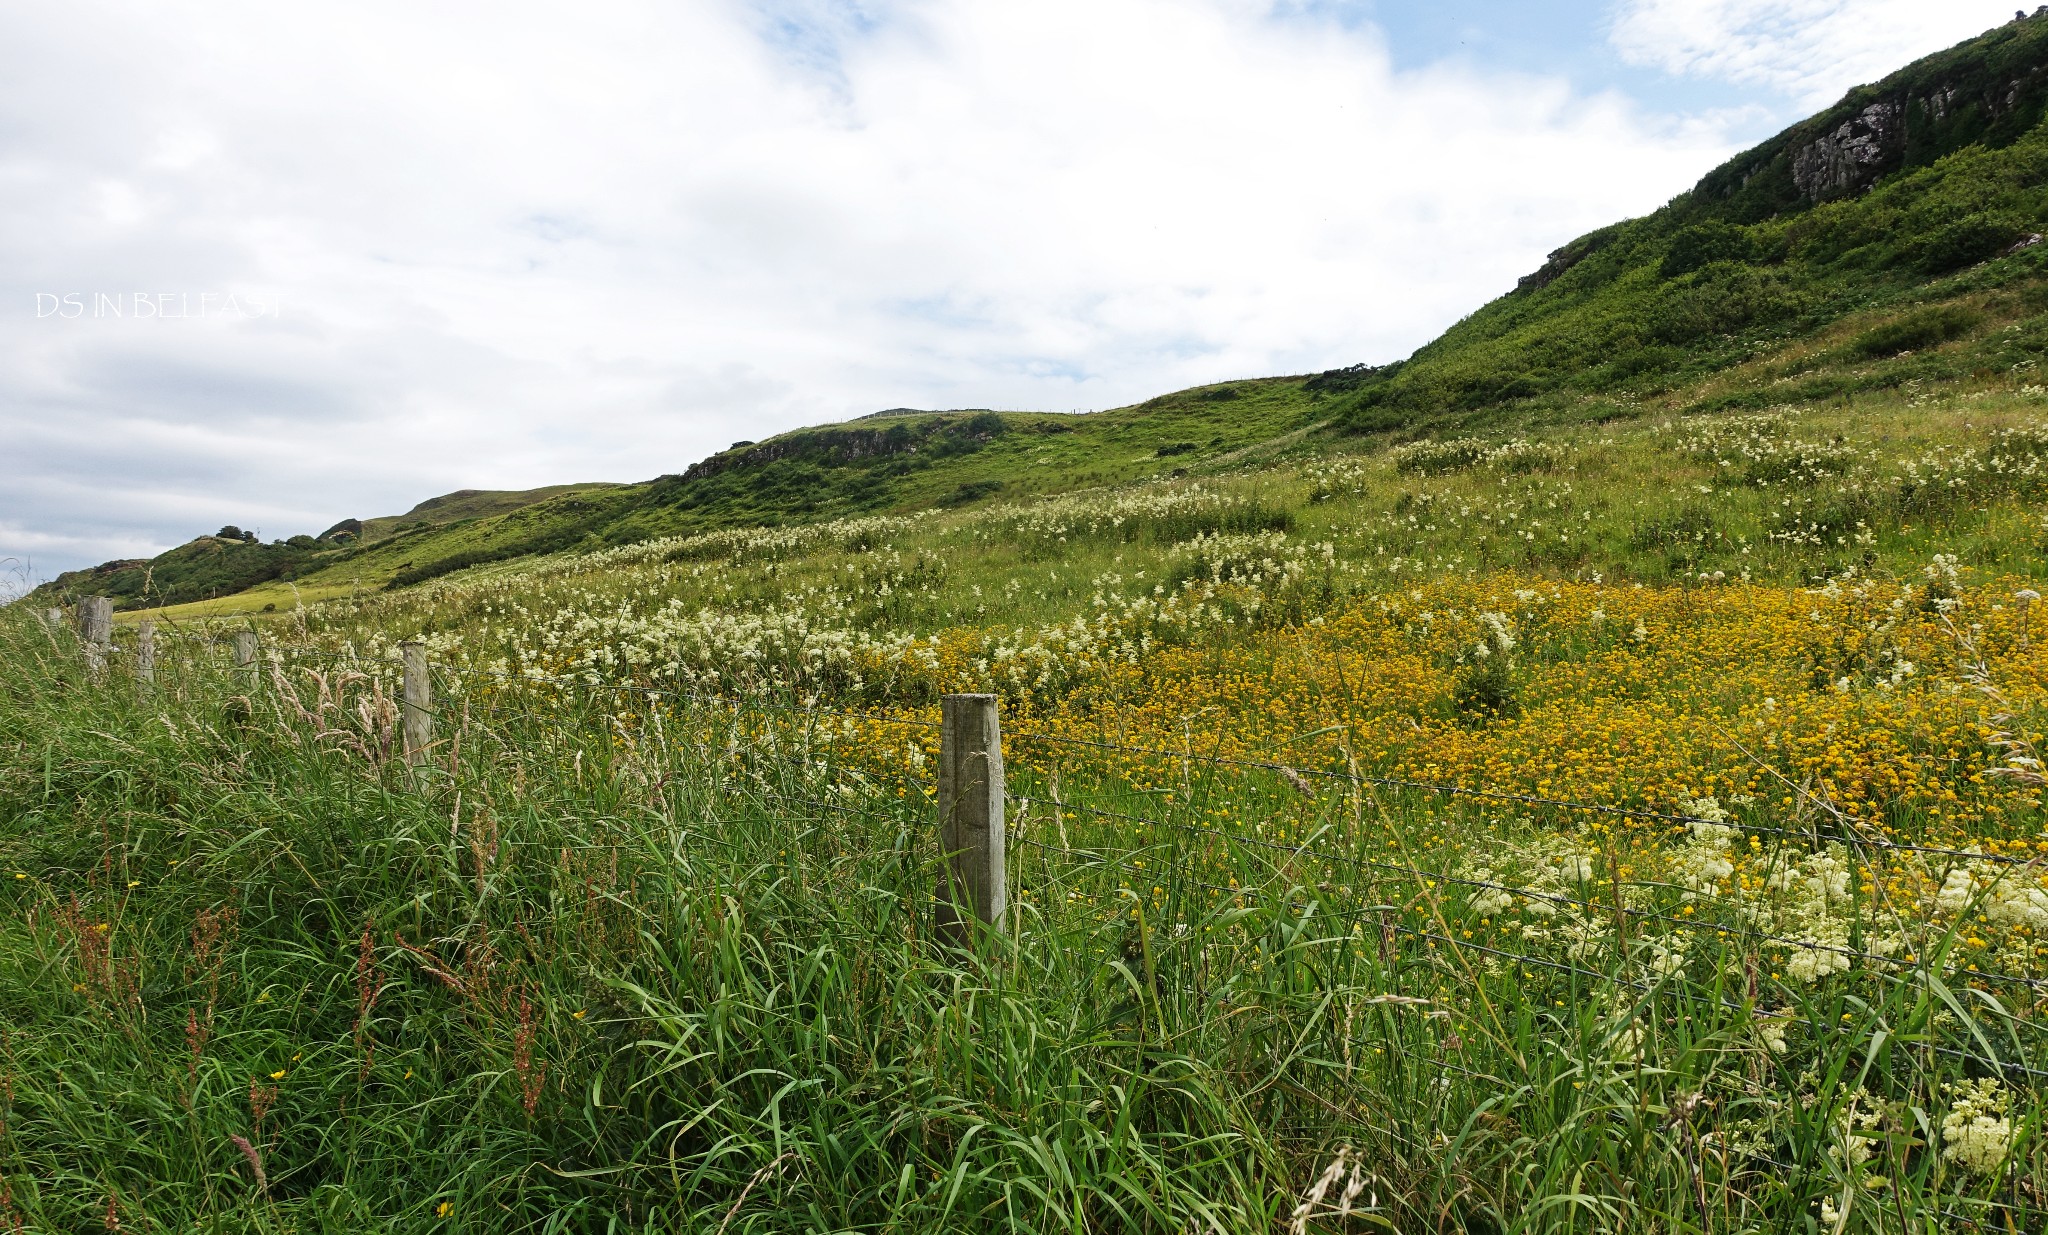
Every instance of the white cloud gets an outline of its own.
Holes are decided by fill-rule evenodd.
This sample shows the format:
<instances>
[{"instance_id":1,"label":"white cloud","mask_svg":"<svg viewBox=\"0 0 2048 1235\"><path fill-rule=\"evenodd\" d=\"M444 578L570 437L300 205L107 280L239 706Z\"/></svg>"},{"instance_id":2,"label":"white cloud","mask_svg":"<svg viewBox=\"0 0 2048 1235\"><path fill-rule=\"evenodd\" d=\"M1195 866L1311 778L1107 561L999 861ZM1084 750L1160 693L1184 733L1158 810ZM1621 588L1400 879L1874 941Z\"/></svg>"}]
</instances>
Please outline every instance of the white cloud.
<instances>
[{"instance_id":1,"label":"white cloud","mask_svg":"<svg viewBox=\"0 0 2048 1235\"><path fill-rule=\"evenodd\" d=\"M1451 68L1395 73L1374 30L1274 17L1251 0L910 0L889 10L624 0L473 7L388 0L349 6L282 6L245 0L180 11L121 0L82 0L15 14L0 60L0 557L32 551L44 570L171 543L229 521L285 536L462 486L507 487L674 472L729 442L887 406L1104 407L1204 381L1398 357L1501 290L1572 235L1660 204L1728 152L1721 129L1643 115L1617 95L1576 95L1564 81ZM96 291L260 295L283 306L274 319L37 318L37 292Z\"/></svg>"},{"instance_id":2,"label":"white cloud","mask_svg":"<svg viewBox=\"0 0 2048 1235\"><path fill-rule=\"evenodd\" d=\"M1780 92L1808 111L1835 103L1852 86L1874 81L1913 60L1970 38L2014 15L2008 0L1622 0L1615 10L1610 43L1629 62L1677 75L1716 79Z\"/></svg>"}]
</instances>

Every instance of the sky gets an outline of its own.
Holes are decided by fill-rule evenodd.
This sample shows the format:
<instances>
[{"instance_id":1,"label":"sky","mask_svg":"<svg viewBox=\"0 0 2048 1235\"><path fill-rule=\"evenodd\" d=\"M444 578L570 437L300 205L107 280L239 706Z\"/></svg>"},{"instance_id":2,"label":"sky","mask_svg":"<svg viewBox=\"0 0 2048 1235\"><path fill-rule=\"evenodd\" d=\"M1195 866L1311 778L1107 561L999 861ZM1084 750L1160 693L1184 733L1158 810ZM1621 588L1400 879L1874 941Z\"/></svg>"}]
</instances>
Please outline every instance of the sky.
<instances>
[{"instance_id":1,"label":"sky","mask_svg":"<svg viewBox=\"0 0 2048 1235\"><path fill-rule=\"evenodd\" d=\"M891 407L1096 410L1207 382L1398 359L1502 291L1573 236L1659 206L1721 160L1898 66L2012 17L2001 0L1033 0L588 0L479 6L418 0L299 5L68 0L62 5L0 4L0 591L105 559L147 556L230 522L275 539L387 513L449 490L653 478L742 440Z\"/></svg>"}]
</instances>

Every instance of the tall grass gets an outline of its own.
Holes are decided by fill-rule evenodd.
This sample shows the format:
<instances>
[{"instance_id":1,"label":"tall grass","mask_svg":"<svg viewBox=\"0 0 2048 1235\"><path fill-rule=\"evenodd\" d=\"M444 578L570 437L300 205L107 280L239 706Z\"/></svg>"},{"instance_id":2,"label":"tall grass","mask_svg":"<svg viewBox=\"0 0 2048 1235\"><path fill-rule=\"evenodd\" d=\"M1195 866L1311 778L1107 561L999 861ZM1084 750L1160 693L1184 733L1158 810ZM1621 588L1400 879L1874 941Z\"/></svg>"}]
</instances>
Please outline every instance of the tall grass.
<instances>
[{"instance_id":1,"label":"tall grass","mask_svg":"<svg viewBox=\"0 0 2048 1235\"><path fill-rule=\"evenodd\" d=\"M446 705L436 757L413 769L389 757L390 697L382 682L344 667L273 669L251 687L199 653L169 659L152 697L117 673L92 683L64 636L0 615L0 861L0 1009L4 1009L0 1221L31 1229L836 1230L1757 1230L1828 1229L2030 1229L2041 1220L2037 1045L2026 1012L1920 967L1792 990L1758 973L1755 945L1728 933L1682 970L1646 982L1626 943L1565 963L1509 960L1464 942L1476 889L1393 873L1335 882L1278 848L1129 824L1132 817L1179 818L1158 792L1105 776L1018 787L1014 934L974 956L936 946L927 929L936 862L928 785L876 779L804 726L743 709L664 709L593 691ZM1365 826L1390 830L1426 871L1437 812L1357 794L1301 798L1290 814L1314 845L1339 852ZM1983 1173L1941 1152L1955 1085L1986 1070L2002 1060L2011 1156ZM1250 792L1246 776L1189 762L1179 802ZM1757 1025L1761 1004L1785 1002L1797 1030L1781 1055ZM1340 1179L1311 1203L1309 1185L1341 1154Z\"/></svg>"}]
</instances>

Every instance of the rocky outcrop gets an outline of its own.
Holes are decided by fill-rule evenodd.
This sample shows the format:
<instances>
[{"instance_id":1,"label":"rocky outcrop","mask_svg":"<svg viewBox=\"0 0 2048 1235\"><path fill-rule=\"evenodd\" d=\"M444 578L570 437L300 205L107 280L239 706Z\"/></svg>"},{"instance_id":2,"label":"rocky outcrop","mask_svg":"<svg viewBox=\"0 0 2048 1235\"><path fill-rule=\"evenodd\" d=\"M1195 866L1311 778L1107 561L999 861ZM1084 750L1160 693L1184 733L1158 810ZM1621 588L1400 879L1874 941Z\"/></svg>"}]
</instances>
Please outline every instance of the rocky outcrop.
<instances>
[{"instance_id":1,"label":"rocky outcrop","mask_svg":"<svg viewBox=\"0 0 2048 1235\"><path fill-rule=\"evenodd\" d=\"M1904 106L1896 101L1882 101L1870 104L1828 132L1793 152L1791 174L1800 195L1813 202L1862 190L1897 164L1905 146Z\"/></svg>"},{"instance_id":2,"label":"rocky outcrop","mask_svg":"<svg viewBox=\"0 0 2048 1235\"><path fill-rule=\"evenodd\" d=\"M1580 262L1605 247L1619 234L1619 226L1611 226L1581 237L1549 253L1543 266L1536 271L1518 279L1516 291L1531 292L1547 286Z\"/></svg>"},{"instance_id":3,"label":"rocky outcrop","mask_svg":"<svg viewBox=\"0 0 2048 1235\"><path fill-rule=\"evenodd\" d=\"M960 418L936 417L927 421L898 423L886 428L833 428L795 432L742 450L722 452L694 464L680 476L683 481L700 480L736 469L755 467L790 458L809 458L826 466L839 466L869 458L925 452L967 453L1007 431L1008 425L1000 415L989 411Z\"/></svg>"},{"instance_id":4,"label":"rocky outcrop","mask_svg":"<svg viewBox=\"0 0 2048 1235\"><path fill-rule=\"evenodd\" d=\"M1746 224L1821 202L1863 193L1892 172L1926 166L1973 144L1997 149L2018 140L2048 113L2048 6L1909 66L1876 83L1854 89L1837 105L1735 157L1703 178L1692 192L1693 201L1732 221Z\"/></svg>"}]
</instances>

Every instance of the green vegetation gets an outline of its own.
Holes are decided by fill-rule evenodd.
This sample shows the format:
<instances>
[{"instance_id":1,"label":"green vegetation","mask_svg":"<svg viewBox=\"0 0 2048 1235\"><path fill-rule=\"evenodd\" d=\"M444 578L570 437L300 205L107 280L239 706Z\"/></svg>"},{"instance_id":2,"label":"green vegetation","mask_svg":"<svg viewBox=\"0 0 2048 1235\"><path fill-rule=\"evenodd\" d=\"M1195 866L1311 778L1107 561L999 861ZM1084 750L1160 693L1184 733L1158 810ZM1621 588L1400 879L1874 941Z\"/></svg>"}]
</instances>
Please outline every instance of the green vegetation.
<instances>
[{"instance_id":1,"label":"green vegetation","mask_svg":"<svg viewBox=\"0 0 2048 1235\"><path fill-rule=\"evenodd\" d=\"M1645 404L1692 410L1810 401L2033 365L2048 345L2036 302L2044 255L2027 242L2048 227L2048 136L2038 126L2047 89L2048 21L2030 18L1915 64L1717 169L1661 211L1589 234L1555 251L1544 268L1398 365L1355 375L1341 422L1359 431L1612 419L1637 414ZM1812 152L1845 125L1867 131L1871 108L1887 108L1880 158L1847 183L1829 182ZM1831 346L1844 325L1867 332L1846 350Z\"/></svg>"},{"instance_id":2,"label":"green vegetation","mask_svg":"<svg viewBox=\"0 0 2048 1235\"><path fill-rule=\"evenodd\" d=\"M234 531L234 536L203 536L149 560L124 560L63 574L32 592L28 603L61 603L86 595L112 596L120 608L172 605L239 593L268 581L288 578L315 560L322 546L307 536L266 544L243 538L238 529L224 528L223 533Z\"/></svg>"},{"instance_id":3,"label":"green vegetation","mask_svg":"<svg viewBox=\"0 0 2048 1235\"><path fill-rule=\"evenodd\" d=\"M380 517L357 522L355 534L360 541L381 540L400 531L423 527L434 527L507 513L553 498L617 487L606 482L555 485L522 491L463 490L422 501L404 515Z\"/></svg>"},{"instance_id":4,"label":"green vegetation","mask_svg":"<svg viewBox=\"0 0 2048 1235\"><path fill-rule=\"evenodd\" d=\"M729 1229L1275 1230L1334 1158L1345 1162L1309 1230L1754 1230L1849 1210L1863 1230L2031 1228L2043 1098L2023 1071L1994 1084L1982 1057L2040 1067L2036 1011L1965 967L2038 977L2024 885L1971 919L1940 900L1974 865L1856 848L1859 835L1710 737L1718 727L1771 746L1770 768L1837 810L1881 810L1883 839L2007 853L2041 831L2039 792L1986 779L1995 750L1881 763L1860 781L1817 752L1939 749L1983 722L1940 619L1975 625L2025 734L2048 712L2002 585L1967 582L2035 568L2042 536L2041 395L2006 389L1760 417L1739 413L1274 463L1060 499L705 534L453 573L429 584L288 612L265 628L289 658L252 691L204 644L166 646L155 694L92 681L69 642L8 611L0 692L0 1002L11 1096L0 1151L8 1215L54 1230L102 1221L201 1229ZM983 963L931 942L930 699L953 688L995 689L1009 712L1017 935ZM415 772L394 761L390 643L418 635L441 661L445 752ZM1896 929L1885 912L1801 892L1834 864L1913 905L1928 966L1827 968L1830 921L1866 952ZM1668 812L1730 808L1728 833L1604 828L1611 816L1327 780L1349 770ZM1724 860L1768 881L1792 869L1782 905L1685 890ZM1804 512L1856 502L1916 517L1817 534ZM1855 797L1901 767L1932 769L1932 799ZM1942 817L1942 791L1968 807L1967 842ZM555 688L561 676L668 693ZM1532 749L1587 779L1552 785ZM692 707L677 692L716 692L737 706ZM1616 756L1609 729L1657 739ZM1725 631L1794 643L1730 649ZM1356 1214L1333 1212L1357 1168Z\"/></svg>"},{"instance_id":5,"label":"green vegetation","mask_svg":"<svg viewBox=\"0 0 2048 1235\"><path fill-rule=\"evenodd\" d=\"M2048 988L2048 638L2036 630L2048 529L2048 246L2011 247L2044 218L2048 21L2026 20L1915 66L1723 167L1661 213L1596 232L1404 363L1209 386L1090 416L904 409L746 444L652 483L452 497L333 545L204 538L216 563L299 553L241 599L279 659L242 678L208 639L222 629L164 609L155 689L131 676L132 631L103 673L22 604L0 618L0 1228L229 1230L1466 1232L2039 1230L2048 1210L2043 988ZM941 693L998 694L1007 740L1014 932L969 956L934 942L933 722ZM437 663L440 745L416 767L395 758L395 644L417 638ZM1882 105L1904 118L1867 184L1810 151Z\"/></svg>"}]
</instances>

